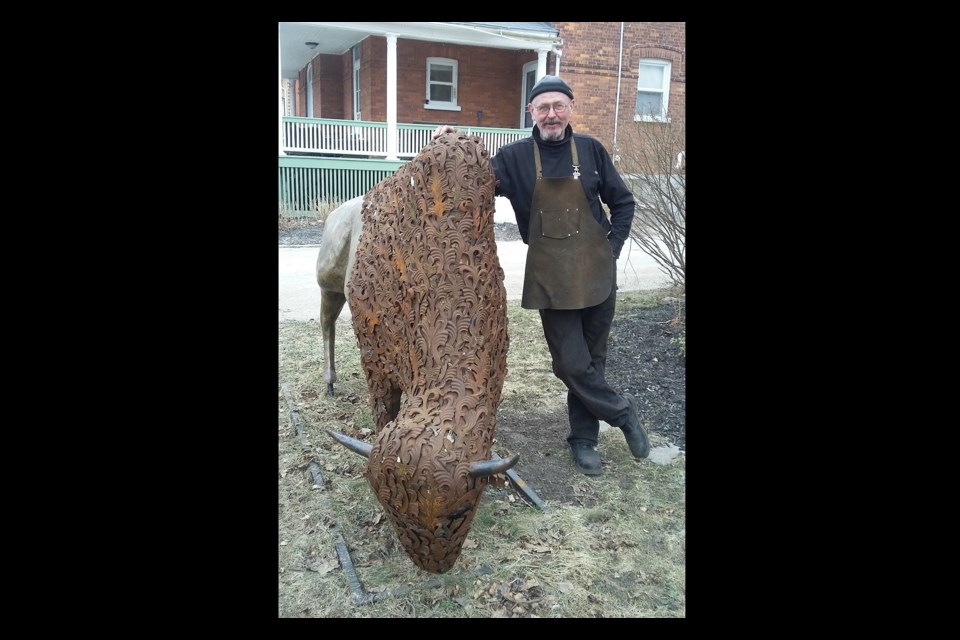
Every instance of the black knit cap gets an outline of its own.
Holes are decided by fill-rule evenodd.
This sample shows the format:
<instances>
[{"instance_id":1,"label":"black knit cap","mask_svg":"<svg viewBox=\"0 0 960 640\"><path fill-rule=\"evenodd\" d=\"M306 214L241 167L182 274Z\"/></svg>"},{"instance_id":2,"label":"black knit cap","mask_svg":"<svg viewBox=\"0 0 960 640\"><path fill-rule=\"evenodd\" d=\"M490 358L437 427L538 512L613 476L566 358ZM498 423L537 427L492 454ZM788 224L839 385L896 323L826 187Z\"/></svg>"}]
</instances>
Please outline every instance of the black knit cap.
<instances>
[{"instance_id":1,"label":"black knit cap","mask_svg":"<svg viewBox=\"0 0 960 640\"><path fill-rule=\"evenodd\" d=\"M572 88L567 83L557 76L549 75L544 75L534 86L530 95L530 101L532 102L534 97L542 93L555 91L564 93L572 99L574 99Z\"/></svg>"}]
</instances>

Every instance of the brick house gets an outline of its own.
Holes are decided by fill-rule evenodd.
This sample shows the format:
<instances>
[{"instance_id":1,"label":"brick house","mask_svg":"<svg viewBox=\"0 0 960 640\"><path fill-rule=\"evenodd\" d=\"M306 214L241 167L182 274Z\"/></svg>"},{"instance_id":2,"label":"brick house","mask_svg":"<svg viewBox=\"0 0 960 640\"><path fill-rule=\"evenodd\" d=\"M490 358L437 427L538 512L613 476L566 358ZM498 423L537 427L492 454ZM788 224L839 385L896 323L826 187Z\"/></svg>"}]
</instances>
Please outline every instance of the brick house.
<instances>
[{"instance_id":1,"label":"brick house","mask_svg":"<svg viewBox=\"0 0 960 640\"><path fill-rule=\"evenodd\" d=\"M281 94L281 115L394 123L434 124L523 129L532 124L524 108L535 80L546 74L559 75L573 87L577 105L573 120L574 131L595 136L613 153L618 128L639 120L685 123L685 22L569 22L535 23L511 22L507 23L279 23Z\"/></svg>"}]
</instances>

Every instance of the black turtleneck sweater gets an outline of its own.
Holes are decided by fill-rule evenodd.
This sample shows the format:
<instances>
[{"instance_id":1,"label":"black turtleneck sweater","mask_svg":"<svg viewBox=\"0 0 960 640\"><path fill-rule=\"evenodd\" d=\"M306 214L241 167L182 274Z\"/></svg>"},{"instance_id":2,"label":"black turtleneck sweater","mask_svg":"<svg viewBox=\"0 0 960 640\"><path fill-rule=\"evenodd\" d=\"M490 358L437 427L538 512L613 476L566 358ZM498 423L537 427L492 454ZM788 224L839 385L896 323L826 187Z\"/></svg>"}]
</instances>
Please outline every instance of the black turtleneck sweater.
<instances>
[{"instance_id":1,"label":"black turtleneck sweater","mask_svg":"<svg viewBox=\"0 0 960 640\"><path fill-rule=\"evenodd\" d=\"M608 233L613 256L618 259L623 245L628 238L635 209L634 197L615 168L609 154L598 140L583 134L574 134L571 125L567 125L563 141L545 141L541 139L538 127L534 126L530 137L502 146L491 160L497 182L496 194L509 198L515 213L519 231L524 243L529 244L528 235L530 211L536 178L534 155L534 140L540 148L543 177L555 178L572 176L573 170L569 139L573 135L580 164L580 179L594 217ZM604 213L601 202L608 206L610 213L609 221Z\"/></svg>"}]
</instances>

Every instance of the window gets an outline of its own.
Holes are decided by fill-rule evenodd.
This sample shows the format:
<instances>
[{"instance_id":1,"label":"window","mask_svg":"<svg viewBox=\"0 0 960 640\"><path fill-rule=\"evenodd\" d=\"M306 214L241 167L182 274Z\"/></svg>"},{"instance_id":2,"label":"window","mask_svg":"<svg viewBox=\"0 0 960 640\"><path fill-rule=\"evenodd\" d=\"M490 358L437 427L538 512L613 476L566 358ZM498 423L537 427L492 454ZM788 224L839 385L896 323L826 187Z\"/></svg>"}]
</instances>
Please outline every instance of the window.
<instances>
[{"instance_id":1,"label":"window","mask_svg":"<svg viewBox=\"0 0 960 640\"><path fill-rule=\"evenodd\" d=\"M662 121L669 122L668 111L669 87L671 72L671 63L663 60L643 59L639 65L635 116L634 120L641 121Z\"/></svg>"},{"instance_id":2,"label":"window","mask_svg":"<svg viewBox=\"0 0 960 640\"><path fill-rule=\"evenodd\" d=\"M533 125L532 115L526 107L530 102L529 96L536 81L536 74L538 61L534 60L524 65L523 70L523 83L520 108L521 115L520 122L520 128L531 128Z\"/></svg>"},{"instance_id":3,"label":"window","mask_svg":"<svg viewBox=\"0 0 960 640\"><path fill-rule=\"evenodd\" d=\"M427 57L427 66L426 97L424 108L429 109L438 109L460 111L461 109L457 104L458 61L452 59Z\"/></svg>"},{"instance_id":4,"label":"window","mask_svg":"<svg viewBox=\"0 0 960 640\"><path fill-rule=\"evenodd\" d=\"M281 82L282 93L283 115L286 116L290 116L294 115L294 110L292 104L293 89L291 80L284 78Z\"/></svg>"}]
</instances>

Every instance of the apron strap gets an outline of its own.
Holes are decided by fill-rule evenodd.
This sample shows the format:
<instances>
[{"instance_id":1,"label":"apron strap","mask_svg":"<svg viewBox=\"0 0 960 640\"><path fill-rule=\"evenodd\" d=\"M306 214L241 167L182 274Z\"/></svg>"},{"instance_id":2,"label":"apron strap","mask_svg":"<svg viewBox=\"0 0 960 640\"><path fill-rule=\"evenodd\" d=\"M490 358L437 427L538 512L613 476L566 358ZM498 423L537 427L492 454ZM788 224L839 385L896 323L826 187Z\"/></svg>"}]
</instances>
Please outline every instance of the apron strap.
<instances>
[{"instance_id":1,"label":"apron strap","mask_svg":"<svg viewBox=\"0 0 960 640\"><path fill-rule=\"evenodd\" d=\"M572 163L574 170L573 178L578 178L580 174L579 169L579 165L577 149L572 136L569 141L572 153ZM536 172L537 180L542 179L542 167L539 147L534 140L534 149Z\"/></svg>"}]
</instances>

